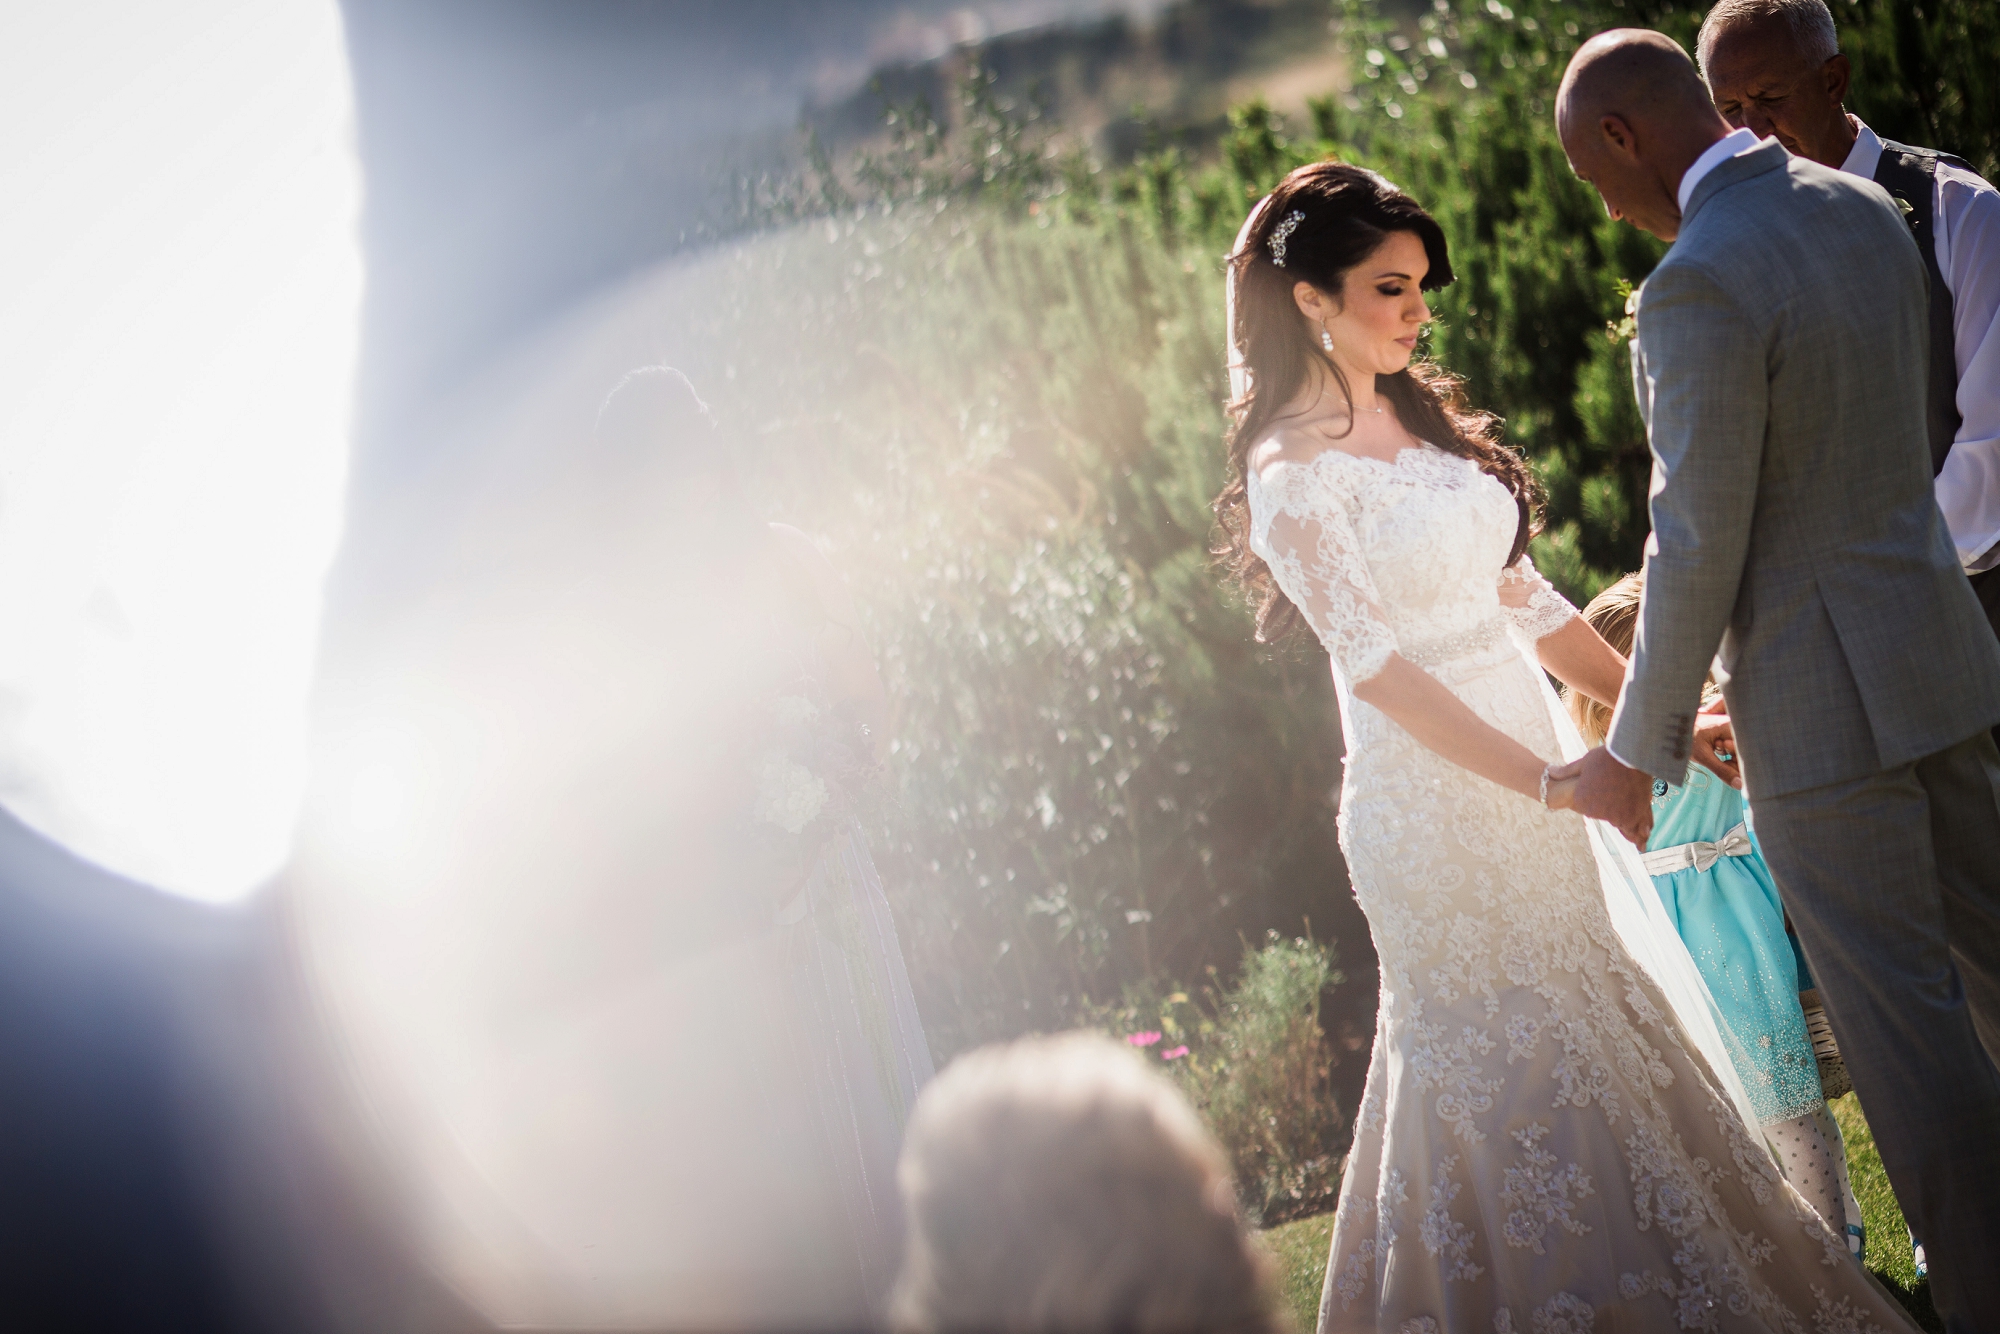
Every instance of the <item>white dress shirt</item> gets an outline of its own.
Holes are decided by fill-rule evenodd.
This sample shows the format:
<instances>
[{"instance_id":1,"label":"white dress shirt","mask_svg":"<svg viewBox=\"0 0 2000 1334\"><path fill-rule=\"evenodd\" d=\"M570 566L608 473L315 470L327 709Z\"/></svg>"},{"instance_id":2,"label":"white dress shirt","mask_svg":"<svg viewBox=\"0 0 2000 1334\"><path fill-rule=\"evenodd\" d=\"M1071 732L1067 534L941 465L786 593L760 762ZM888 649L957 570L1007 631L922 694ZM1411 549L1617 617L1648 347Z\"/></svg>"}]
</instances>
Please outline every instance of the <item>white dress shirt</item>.
<instances>
[{"instance_id":1,"label":"white dress shirt","mask_svg":"<svg viewBox=\"0 0 2000 1334\"><path fill-rule=\"evenodd\" d=\"M1677 197L1679 209L1684 216L1694 190L1702 179L1725 160L1756 148L1763 142L1754 132L1746 128L1737 128L1711 145L1686 170L1678 186Z\"/></svg>"},{"instance_id":2,"label":"white dress shirt","mask_svg":"<svg viewBox=\"0 0 2000 1334\"><path fill-rule=\"evenodd\" d=\"M2000 192L1976 174L1941 162L1936 173L1933 208L1936 262L1953 300L1954 354L1958 378L1957 403L1962 422L1935 485L1937 500L1963 565L1972 574L2000 564ZM1841 170L1872 180L1882 151L1882 141L1868 126L1850 115L1858 137Z\"/></svg>"}]
</instances>

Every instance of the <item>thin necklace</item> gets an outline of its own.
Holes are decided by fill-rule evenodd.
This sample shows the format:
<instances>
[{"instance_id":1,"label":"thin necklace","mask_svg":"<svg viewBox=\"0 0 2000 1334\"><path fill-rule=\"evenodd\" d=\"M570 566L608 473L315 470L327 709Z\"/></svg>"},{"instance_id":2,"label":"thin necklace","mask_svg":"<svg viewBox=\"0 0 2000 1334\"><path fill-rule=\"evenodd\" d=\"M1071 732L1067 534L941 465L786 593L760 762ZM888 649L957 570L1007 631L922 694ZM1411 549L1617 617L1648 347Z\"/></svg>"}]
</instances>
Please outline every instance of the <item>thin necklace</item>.
<instances>
[{"instance_id":1,"label":"thin necklace","mask_svg":"<svg viewBox=\"0 0 2000 1334\"><path fill-rule=\"evenodd\" d=\"M1380 416L1386 409L1380 404L1370 407L1360 407L1355 405L1350 395L1347 402L1351 415L1363 411L1369 412Z\"/></svg>"}]
</instances>

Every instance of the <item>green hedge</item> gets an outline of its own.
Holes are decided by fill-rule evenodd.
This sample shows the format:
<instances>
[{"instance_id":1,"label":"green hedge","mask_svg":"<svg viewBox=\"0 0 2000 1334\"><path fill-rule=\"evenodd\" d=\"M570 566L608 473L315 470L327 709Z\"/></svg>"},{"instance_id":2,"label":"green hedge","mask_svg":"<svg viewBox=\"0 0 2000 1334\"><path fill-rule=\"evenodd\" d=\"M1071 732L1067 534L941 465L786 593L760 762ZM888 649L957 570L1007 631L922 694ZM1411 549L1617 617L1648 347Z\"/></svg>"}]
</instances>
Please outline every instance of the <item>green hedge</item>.
<instances>
[{"instance_id":1,"label":"green hedge","mask_svg":"<svg viewBox=\"0 0 2000 1334\"><path fill-rule=\"evenodd\" d=\"M1209 502L1219 476L1221 307L1209 253L1191 243L1168 244L1145 218L998 217L916 206L792 227L752 241L678 286L696 325L687 369L713 404L769 516L794 522L823 540L853 588L896 708L892 807L875 839L929 1027L941 1053L1026 1030L1066 1027L1087 996L1116 996L1127 982L1236 966L1240 934L1258 938L1273 924L1359 939L1365 930L1344 887L1330 804L1339 773L1336 712L1326 663L1311 651L1275 654L1250 642L1243 609L1208 565Z\"/></svg>"}]
</instances>

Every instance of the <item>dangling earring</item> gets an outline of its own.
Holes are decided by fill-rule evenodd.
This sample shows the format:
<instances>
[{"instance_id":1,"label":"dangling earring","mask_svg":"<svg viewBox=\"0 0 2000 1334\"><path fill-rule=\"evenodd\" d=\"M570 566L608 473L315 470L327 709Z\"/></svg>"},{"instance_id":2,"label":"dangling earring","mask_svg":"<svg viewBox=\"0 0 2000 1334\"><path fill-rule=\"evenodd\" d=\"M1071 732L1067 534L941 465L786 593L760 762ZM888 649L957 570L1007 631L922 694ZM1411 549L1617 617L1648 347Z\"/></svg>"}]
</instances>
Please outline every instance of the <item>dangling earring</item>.
<instances>
[{"instance_id":1,"label":"dangling earring","mask_svg":"<svg viewBox=\"0 0 2000 1334\"><path fill-rule=\"evenodd\" d=\"M1324 351L1331 354L1334 350L1334 345L1330 333L1322 325L1320 339L1320 344Z\"/></svg>"}]
</instances>

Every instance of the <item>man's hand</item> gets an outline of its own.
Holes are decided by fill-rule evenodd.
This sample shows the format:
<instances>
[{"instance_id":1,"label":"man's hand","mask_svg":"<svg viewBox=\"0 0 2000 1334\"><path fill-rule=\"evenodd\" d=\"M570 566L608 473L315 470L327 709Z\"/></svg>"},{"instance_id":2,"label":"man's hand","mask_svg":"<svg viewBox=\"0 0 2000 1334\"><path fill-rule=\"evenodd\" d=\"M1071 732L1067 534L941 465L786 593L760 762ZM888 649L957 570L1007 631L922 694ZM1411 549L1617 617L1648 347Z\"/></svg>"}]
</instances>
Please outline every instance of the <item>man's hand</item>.
<instances>
[{"instance_id":1,"label":"man's hand","mask_svg":"<svg viewBox=\"0 0 2000 1334\"><path fill-rule=\"evenodd\" d=\"M1573 778L1577 781L1569 802L1572 808L1589 817L1606 820L1643 852L1653 824L1651 804L1653 781L1649 775L1624 765L1601 745L1574 762L1551 771L1551 782Z\"/></svg>"},{"instance_id":2,"label":"man's hand","mask_svg":"<svg viewBox=\"0 0 2000 1334\"><path fill-rule=\"evenodd\" d=\"M1705 710L1697 716L1693 737L1693 755L1695 760L1720 777L1733 788L1740 790L1742 786L1740 763L1736 753L1732 723L1718 700L1715 713Z\"/></svg>"}]
</instances>

